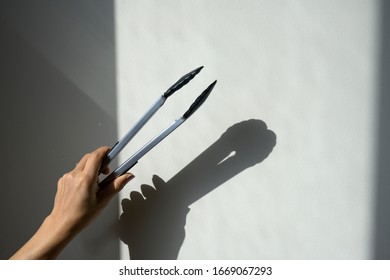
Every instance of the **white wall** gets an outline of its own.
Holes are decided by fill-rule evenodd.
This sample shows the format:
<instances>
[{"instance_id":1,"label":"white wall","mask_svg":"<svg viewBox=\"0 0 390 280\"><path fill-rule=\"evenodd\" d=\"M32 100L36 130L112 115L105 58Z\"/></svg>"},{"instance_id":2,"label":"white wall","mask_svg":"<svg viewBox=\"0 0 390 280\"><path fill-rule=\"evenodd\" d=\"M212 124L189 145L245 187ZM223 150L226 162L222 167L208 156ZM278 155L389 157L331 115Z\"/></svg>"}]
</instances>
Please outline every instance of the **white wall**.
<instances>
[{"instance_id":1,"label":"white wall","mask_svg":"<svg viewBox=\"0 0 390 280\"><path fill-rule=\"evenodd\" d=\"M155 134L184 112L197 95L214 79L218 79L218 84L205 104L193 117L147 156L133 169L136 179L121 194L124 213L121 218L122 237L129 245L132 258L229 259L364 259L373 257L375 202L376 126L378 31L378 2L365 0L353 1L221 1L128 1L116 0L115 7L119 136L123 135L156 98L183 74L201 65L206 66L196 79L169 99L163 108L133 142L132 146L122 157L122 161ZM142 184L154 185L158 191L143 186L145 199L134 191ZM233 149L237 154L223 164L216 164ZM129 258L128 246L122 242L121 258ZM152 180L153 173L162 178L167 184ZM235 126L226 135L220 136L231 126Z\"/></svg>"}]
</instances>

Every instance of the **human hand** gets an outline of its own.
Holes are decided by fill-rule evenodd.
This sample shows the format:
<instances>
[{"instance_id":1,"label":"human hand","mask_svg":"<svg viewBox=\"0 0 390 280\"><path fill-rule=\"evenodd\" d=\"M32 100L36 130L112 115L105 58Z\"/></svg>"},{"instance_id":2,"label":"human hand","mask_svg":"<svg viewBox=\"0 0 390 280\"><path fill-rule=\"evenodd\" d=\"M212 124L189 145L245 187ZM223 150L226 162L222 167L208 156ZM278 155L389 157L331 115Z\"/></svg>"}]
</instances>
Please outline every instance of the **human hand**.
<instances>
[{"instance_id":1,"label":"human hand","mask_svg":"<svg viewBox=\"0 0 390 280\"><path fill-rule=\"evenodd\" d=\"M127 173L117 178L102 189L99 189L99 180L98 176L102 160L108 151L110 147L101 147L93 152L85 155L73 170L67 173L60 178L57 185L57 191L52 212L44 221L42 225L29 241L12 256L11 259L54 259L75 236L94 219L109 202L134 176L131 174ZM109 168L103 168L102 173L109 174Z\"/></svg>"},{"instance_id":2,"label":"human hand","mask_svg":"<svg viewBox=\"0 0 390 280\"><path fill-rule=\"evenodd\" d=\"M50 215L51 219L66 230L73 232L78 232L90 223L119 191L134 177L131 173L127 173L117 178L104 188L99 190L99 180L98 176L102 160L109 150L109 147L101 147L93 152L85 155L72 171L63 175L58 182L54 205L53 209ZM103 174L109 174L109 168L107 167L102 170Z\"/></svg>"}]
</instances>

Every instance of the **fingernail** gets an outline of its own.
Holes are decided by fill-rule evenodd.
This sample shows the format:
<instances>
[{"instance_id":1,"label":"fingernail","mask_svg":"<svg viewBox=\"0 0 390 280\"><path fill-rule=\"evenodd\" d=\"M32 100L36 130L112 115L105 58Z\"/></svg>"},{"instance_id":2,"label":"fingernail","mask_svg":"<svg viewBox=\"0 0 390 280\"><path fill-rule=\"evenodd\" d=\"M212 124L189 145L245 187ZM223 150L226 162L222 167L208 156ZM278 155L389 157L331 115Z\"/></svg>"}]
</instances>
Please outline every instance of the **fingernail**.
<instances>
[{"instance_id":1,"label":"fingernail","mask_svg":"<svg viewBox=\"0 0 390 280\"><path fill-rule=\"evenodd\" d=\"M125 180L126 182L127 183L133 179L134 178L136 177L132 174L128 174Z\"/></svg>"},{"instance_id":2,"label":"fingernail","mask_svg":"<svg viewBox=\"0 0 390 280\"><path fill-rule=\"evenodd\" d=\"M125 187L128 182L132 180L135 176L132 174L127 174L126 176L125 174L125 179L124 181L119 188L121 188L117 191L120 191Z\"/></svg>"}]
</instances>

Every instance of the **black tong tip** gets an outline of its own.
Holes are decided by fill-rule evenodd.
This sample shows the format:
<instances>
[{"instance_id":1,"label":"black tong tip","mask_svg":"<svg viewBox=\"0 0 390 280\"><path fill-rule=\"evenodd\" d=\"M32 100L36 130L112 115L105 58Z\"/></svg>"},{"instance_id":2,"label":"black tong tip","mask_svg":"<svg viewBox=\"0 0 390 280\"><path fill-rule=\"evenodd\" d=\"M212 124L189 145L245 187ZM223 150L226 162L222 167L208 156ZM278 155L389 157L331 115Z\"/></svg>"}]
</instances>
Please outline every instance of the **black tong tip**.
<instances>
[{"instance_id":1,"label":"black tong tip","mask_svg":"<svg viewBox=\"0 0 390 280\"><path fill-rule=\"evenodd\" d=\"M175 92L181 88L185 85L197 75L203 68L203 66L201 66L183 76L162 95L166 98L167 98L173 94Z\"/></svg>"},{"instance_id":2,"label":"black tong tip","mask_svg":"<svg viewBox=\"0 0 390 280\"><path fill-rule=\"evenodd\" d=\"M183 118L187 119L188 118L202 105L209 95L217 82L217 80L216 80L208 86L197 98L186 112L184 113Z\"/></svg>"},{"instance_id":3,"label":"black tong tip","mask_svg":"<svg viewBox=\"0 0 390 280\"><path fill-rule=\"evenodd\" d=\"M200 66L182 77L163 94L164 97L167 98L170 96L185 85L197 75L203 68L203 66ZM187 119L188 118L200 107L207 98L217 82L217 80L216 80L206 88L197 98L186 112L184 113L183 118Z\"/></svg>"}]
</instances>

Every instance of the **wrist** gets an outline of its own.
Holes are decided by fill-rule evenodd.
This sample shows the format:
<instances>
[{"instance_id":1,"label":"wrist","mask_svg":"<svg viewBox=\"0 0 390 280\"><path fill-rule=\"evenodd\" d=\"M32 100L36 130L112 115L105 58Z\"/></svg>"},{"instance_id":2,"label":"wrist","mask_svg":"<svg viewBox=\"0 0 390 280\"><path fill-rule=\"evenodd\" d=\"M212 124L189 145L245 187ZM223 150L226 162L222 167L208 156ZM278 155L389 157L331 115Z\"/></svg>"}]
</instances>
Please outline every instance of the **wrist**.
<instances>
[{"instance_id":1,"label":"wrist","mask_svg":"<svg viewBox=\"0 0 390 280\"><path fill-rule=\"evenodd\" d=\"M39 230L50 236L50 238L57 241L58 242L62 242L73 239L77 234L80 230L79 231L76 227L60 218L57 218L55 215L51 214L46 217Z\"/></svg>"},{"instance_id":2,"label":"wrist","mask_svg":"<svg viewBox=\"0 0 390 280\"><path fill-rule=\"evenodd\" d=\"M49 215L44 221L39 229L36 234L38 241L38 249L41 244L40 250L44 255L43 259L55 259L70 241L75 237L77 233L72 228L68 226L60 220L56 219L53 215Z\"/></svg>"}]
</instances>

